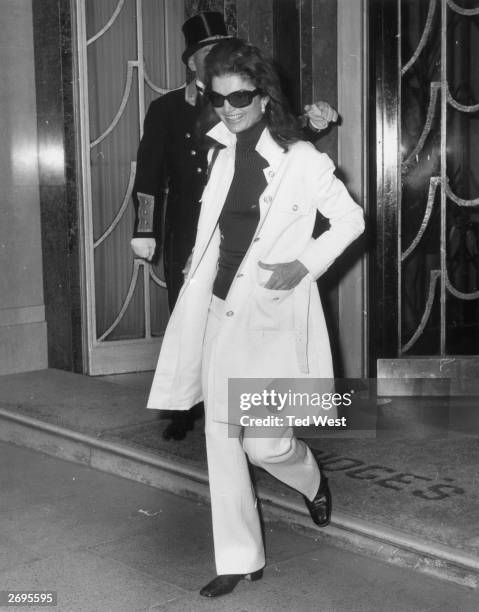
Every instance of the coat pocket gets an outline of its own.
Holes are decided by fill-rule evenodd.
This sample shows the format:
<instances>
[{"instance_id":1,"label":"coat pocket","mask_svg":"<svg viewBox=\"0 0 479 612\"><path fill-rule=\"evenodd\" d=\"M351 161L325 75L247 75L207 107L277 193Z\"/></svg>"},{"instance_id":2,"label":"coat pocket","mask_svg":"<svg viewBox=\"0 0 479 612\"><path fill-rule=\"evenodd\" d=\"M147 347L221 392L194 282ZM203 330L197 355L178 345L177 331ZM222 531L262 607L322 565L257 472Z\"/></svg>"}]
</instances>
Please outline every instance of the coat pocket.
<instances>
[{"instance_id":1,"label":"coat pocket","mask_svg":"<svg viewBox=\"0 0 479 612\"><path fill-rule=\"evenodd\" d=\"M257 285L252 297L250 305L250 310L249 325L250 329L267 331L290 330L294 329L294 301L293 297L294 289L286 290L273 290Z\"/></svg>"}]
</instances>

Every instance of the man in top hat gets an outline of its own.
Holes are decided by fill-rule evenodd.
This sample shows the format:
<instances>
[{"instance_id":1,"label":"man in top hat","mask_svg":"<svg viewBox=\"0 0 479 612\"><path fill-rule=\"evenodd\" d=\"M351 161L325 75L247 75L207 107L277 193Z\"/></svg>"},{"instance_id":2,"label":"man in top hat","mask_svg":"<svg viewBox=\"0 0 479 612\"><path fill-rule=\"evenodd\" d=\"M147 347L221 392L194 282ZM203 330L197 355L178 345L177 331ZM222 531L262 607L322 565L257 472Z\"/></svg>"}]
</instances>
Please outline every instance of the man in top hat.
<instances>
[{"instance_id":1,"label":"man in top hat","mask_svg":"<svg viewBox=\"0 0 479 612\"><path fill-rule=\"evenodd\" d=\"M185 22L182 28L187 46L181 59L195 75L194 79L184 87L172 91L153 101L150 105L145 118L143 135L138 149L136 177L132 195L135 208L134 232L131 246L136 256L151 261L156 254L161 241L162 212L165 188L168 188L164 229L163 260L170 312L174 306L183 282L183 270L194 245L202 192L206 181L207 162L206 151L200 145L195 127L203 108L204 59L216 42L228 35L222 14L218 12L203 12L192 17ZM193 429L194 411L177 411L163 433L165 439L183 440L187 431ZM312 130L319 131L337 119L337 113L326 103L320 102L305 108Z\"/></svg>"}]
</instances>

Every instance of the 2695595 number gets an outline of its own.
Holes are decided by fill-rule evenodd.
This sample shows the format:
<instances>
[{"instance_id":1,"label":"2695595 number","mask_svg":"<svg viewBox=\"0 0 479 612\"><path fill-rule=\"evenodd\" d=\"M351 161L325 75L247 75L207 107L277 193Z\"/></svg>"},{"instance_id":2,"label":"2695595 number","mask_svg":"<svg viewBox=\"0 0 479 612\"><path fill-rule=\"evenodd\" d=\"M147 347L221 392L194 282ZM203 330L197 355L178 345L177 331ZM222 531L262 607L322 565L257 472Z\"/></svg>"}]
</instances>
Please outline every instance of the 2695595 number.
<instances>
[{"instance_id":1,"label":"2695595 number","mask_svg":"<svg viewBox=\"0 0 479 612\"><path fill-rule=\"evenodd\" d=\"M53 591L0 591L0 606L27 606L31 605L44 606L57 606L57 593Z\"/></svg>"}]
</instances>

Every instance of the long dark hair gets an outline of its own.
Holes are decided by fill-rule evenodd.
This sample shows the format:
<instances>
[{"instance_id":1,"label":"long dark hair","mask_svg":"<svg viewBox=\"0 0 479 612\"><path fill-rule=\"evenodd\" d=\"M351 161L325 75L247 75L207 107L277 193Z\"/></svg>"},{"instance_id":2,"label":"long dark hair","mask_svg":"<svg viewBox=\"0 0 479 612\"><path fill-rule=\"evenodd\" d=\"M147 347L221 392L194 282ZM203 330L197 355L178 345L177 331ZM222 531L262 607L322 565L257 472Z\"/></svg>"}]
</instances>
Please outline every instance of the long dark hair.
<instances>
[{"instance_id":1,"label":"long dark hair","mask_svg":"<svg viewBox=\"0 0 479 612\"><path fill-rule=\"evenodd\" d=\"M247 79L257 88L261 91L261 95L268 96L269 100L264 113L264 120L274 140L286 151L291 144L301 139L301 134L298 120L292 115L287 101L281 89L278 75L271 60L264 57L261 51L256 47L241 39L231 38L219 42L214 46L205 59L205 81L206 91L211 90L212 78L228 74L235 74Z\"/></svg>"}]
</instances>

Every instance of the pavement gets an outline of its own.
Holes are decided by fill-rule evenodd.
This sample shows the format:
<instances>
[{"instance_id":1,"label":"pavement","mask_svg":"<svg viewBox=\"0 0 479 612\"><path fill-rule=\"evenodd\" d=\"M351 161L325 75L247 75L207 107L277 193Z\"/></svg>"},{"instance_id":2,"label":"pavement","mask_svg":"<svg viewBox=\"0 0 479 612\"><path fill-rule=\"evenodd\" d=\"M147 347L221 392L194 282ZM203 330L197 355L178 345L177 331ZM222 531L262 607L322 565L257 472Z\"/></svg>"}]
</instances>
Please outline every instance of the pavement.
<instances>
[{"instance_id":1,"label":"pavement","mask_svg":"<svg viewBox=\"0 0 479 612\"><path fill-rule=\"evenodd\" d=\"M479 583L479 435L477 424L478 407L460 398L445 406L436 399L396 398L384 407L381 418L395 426L376 438L314 439L307 440L322 463L329 478L334 500L332 525L320 531L313 526L299 495L260 470L253 470L265 518L293 527L307 538L358 553L366 553L380 561L385 561L476 589ZM156 411L145 410L152 372L94 378L56 370L45 370L0 377L0 440L120 476L208 504L208 490L203 429L201 419L183 442L164 441L161 435L165 422Z\"/></svg>"},{"instance_id":2,"label":"pavement","mask_svg":"<svg viewBox=\"0 0 479 612\"><path fill-rule=\"evenodd\" d=\"M29 610L57 610L61 612L221 611L242 612L282 611L349 612L427 612L476 612L479 608L479 595L477 591L336 547L322 539L299 533L274 520L265 522L267 562L263 580L253 583L242 581L231 595L212 600L199 597L199 589L215 575L209 507L201 501L178 496L150 486L15 445L0 443L0 590L53 591L57 593L57 607L28 607Z\"/></svg>"}]
</instances>

